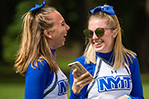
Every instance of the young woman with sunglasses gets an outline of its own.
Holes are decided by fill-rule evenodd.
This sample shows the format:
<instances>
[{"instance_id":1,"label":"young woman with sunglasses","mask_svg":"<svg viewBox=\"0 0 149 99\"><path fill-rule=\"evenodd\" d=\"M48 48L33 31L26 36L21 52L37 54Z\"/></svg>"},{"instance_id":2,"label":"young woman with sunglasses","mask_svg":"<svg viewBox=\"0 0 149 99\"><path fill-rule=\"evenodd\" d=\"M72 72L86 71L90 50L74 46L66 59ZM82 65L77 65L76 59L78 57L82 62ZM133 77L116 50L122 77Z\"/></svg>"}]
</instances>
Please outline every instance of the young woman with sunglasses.
<instances>
[{"instance_id":1,"label":"young woman with sunglasses","mask_svg":"<svg viewBox=\"0 0 149 99\"><path fill-rule=\"evenodd\" d=\"M103 5L105 6L98 6L91 10L90 11L90 16L88 22L88 28L83 31L85 35L89 40L88 44L84 52L84 55L76 59L75 61L79 61L88 71L93 77L93 81L90 76L90 78L86 78L87 74L88 73L81 75L79 78L76 74L77 69L71 71L70 76L70 86L71 92L70 99L124 99L143 99L143 95L141 79L140 74L139 64L135 53L130 50L126 49L122 44L121 29L118 19L113 9L113 6Z\"/></svg>"},{"instance_id":2,"label":"young woman with sunglasses","mask_svg":"<svg viewBox=\"0 0 149 99\"><path fill-rule=\"evenodd\" d=\"M24 20L24 24L22 36L22 41L20 49L18 52L15 67L17 68L17 72L25 76L25 99L67 99L68 81L67 77L63 73L58 66L54 57L54 53L56 49L64 45L65 40L65 36L67 36L67 32L70 28L65 22L64 18L62 16L55 8L51 7L44 7L46 3L46 0L45 0L42 5L37 5L36 3L35 7L31 8L28 13L25 14Z\"/></svg>"}]
</instances>

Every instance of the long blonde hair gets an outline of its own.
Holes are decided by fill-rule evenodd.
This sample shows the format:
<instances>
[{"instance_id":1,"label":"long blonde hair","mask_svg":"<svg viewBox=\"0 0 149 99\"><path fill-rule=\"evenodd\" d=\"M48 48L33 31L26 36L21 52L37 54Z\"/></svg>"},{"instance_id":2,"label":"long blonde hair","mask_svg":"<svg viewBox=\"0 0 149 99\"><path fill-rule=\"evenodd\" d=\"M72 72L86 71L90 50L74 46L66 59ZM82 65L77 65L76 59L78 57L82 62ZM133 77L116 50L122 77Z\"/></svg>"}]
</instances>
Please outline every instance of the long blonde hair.
<instances>
[{"instance_id":1,"label":"long blonde hair","mask_svg":"<svg viewBox=\"0 0 149 99\"><path fill-rule=\"evenodd\" d=\"M47 41L49 39L44 35L43 31L46 29L51 30L52 32L54 23L53 19L48 16L51 13L55 11L56 11L56 9L52 7L45 7L41 9L40 10L26 13L23 18L23 25L22 40L20 48L17 54L17 58L15 62L16 72L18 72L22 75L25 75L25 73L30 63L33 69L37 69L33 66L33 61L35 61L35 65L38 69L39 68L37 62L40 59L38 58L42 58L47 61L48 64L50 69L54 72L57 73L58 69L57 65L53 58L55 56L53 56Z\"/></svg>"},{"instance_id":2,"label":"long blonde hair","mask_svg":"<svg viewBox=\"0 0 149 99\"><path fill-rule=\"evenodd\" d=\"M126 59L126 63L129 65L128 59L130 59L131 63L132 61L131 57L135 58L133 57L137 54L132 51L125 48L122 43L122 32L118 19L116 15L110 15L104 12L100 11L99 11L93 14L91 14L90 18L89 16L89 20L88 23L92 18L105 19L106 19L107 24L111 26L112 28L116 28L118 31L117 37L115 39L113 50L113 57L114 55L113 59L114 57L113 61L114 59L113 69L117 69L121 67L121 66L125 66L124 63L125 63L125 59ZM96 53L94 47L90 44L92 43L88 42L87 46L84 52L84 56L86 56L86 62L88 63L92 62L92 63L96 64ZM108 5L103 5L106 6Z\"/></svg>"}]
</instances>

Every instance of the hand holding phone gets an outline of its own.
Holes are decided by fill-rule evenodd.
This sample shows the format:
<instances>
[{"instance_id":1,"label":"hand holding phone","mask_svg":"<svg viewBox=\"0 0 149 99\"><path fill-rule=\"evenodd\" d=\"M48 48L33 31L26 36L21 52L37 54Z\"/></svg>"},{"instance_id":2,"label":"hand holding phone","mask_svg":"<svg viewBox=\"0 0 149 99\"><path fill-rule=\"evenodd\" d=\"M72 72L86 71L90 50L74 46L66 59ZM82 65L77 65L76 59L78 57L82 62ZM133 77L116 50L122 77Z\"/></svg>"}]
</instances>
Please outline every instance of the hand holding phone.
<instances>
[{"instance_id":1,"label":"hand holding phone","mask_svg":"<svg viewBox=\"0 0 149 99\"><path fill-rule=\"evenodd\" d=\"M74 62L67 65L73 70L76 68L77 69L76 73L78 77L87 72L88 72L79 62ZM92 76L90 73L89 74L89 76Z\"/></svg>"},{"instance_id":2,"label":"hand holding phone","mask_svg":"<svg viewBox=\"0 0 149 99\"><path fill-rule=\"evenodd\" d=\"M73 85L72 84L72 89L75 94L79 94L82 88L86 85L93 81L94 78L93 77L79 62L75 62L68 64L68 65L72 70L77 69L74 73L76 74L74 78ZM85 75L82 74L86 73ZM82 77L81 75L82 75L83 75ZM76 77L77 75L78 77ZM80 75L81 77L80 79Z\"/></svg>"}]
</instances>

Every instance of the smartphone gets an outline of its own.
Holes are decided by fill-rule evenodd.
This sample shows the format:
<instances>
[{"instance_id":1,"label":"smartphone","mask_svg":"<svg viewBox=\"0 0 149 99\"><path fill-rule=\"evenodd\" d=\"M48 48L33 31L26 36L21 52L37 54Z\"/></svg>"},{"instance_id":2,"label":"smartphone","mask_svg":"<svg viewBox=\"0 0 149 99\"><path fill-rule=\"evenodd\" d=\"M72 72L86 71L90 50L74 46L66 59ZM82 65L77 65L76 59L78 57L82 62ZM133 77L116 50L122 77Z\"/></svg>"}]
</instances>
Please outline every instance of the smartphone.
<instances>
[{"instance_id":1,"label":"smartphone","mask_svg":"<svg viewBox=\"0 0 149 99\"><path fill-rule=\"evenodd\" d=\"M76 73L78 77L85 73L85 72L89 72L79 63L81 62L74 62L67 65L70 67L73 71L76 67L77 69ZM93 76L89 73L90 74L86 77L91 76Z\"/></svg>"}]
</instances>

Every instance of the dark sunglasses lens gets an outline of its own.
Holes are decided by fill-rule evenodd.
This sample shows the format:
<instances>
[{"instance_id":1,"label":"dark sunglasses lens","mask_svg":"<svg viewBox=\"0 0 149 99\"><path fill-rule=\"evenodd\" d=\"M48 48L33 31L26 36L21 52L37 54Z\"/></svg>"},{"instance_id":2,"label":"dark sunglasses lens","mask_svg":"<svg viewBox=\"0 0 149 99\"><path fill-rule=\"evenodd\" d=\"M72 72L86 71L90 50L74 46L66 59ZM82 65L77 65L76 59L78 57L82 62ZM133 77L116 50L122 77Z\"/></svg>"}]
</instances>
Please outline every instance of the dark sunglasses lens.
<instances>
[{"instance_id":1,"label":"dark sunglasses lens","mask_svg":"<svg viewBox=\"0 0 149 99\"><path fill-rule=\"evenodd\" d=\"M93 36L93 32L90 30L86 29L83 31L86 37L91 38Z\"/></svg>"},{"instance_id":2,"label":"dark sunglasses lens","mask_svg":"<svg viewBox=\"0 0 149 99\"><path fill-rule=\"evenodd\" d=\"M104 29L102 28L97 28L95 31L95 32L98 37L102 37L104 34Z\"/></svg>"}]
</instances>

